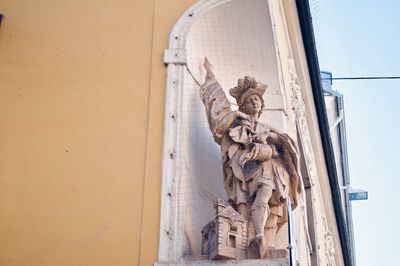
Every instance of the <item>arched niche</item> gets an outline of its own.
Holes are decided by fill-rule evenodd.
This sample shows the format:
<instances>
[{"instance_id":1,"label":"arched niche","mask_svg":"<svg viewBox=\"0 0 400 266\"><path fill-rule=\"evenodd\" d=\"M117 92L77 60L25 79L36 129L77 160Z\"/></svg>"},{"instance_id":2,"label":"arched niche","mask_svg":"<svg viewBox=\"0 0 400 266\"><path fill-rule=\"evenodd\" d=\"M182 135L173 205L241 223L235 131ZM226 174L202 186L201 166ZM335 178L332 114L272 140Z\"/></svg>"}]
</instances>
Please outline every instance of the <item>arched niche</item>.
<instances>
[{"instance_id":1,"label":"arched niche","mask_svg":"<svg viewBox=\"0 0 400 266\"><path fill-rule=\"evenodd\" d=\"M195 82L202 83L205 75L202 64L206 55L214 66L214 74L225 89L231 103L235 105L234 99L229 96L228 90L236 85L238 79L246 75L254 76L257 80L269 86L264 98L266 105L261 120L284 132L295 130L288 114L287 101L281 70L281 66L270 1L264 0L205 0L198 2L181 16L171 32L169 46L164 55L164 60L167 65L167 79L163 159L159 261L180 261L201 259L201 228L215 216L213 205L218 198L227 199L223 186L223 178L219 147L214 141L208 127L207 118L198 93L199 85ZM286 239L285 232L281 238Z\"/></svg>"}]
</instances>

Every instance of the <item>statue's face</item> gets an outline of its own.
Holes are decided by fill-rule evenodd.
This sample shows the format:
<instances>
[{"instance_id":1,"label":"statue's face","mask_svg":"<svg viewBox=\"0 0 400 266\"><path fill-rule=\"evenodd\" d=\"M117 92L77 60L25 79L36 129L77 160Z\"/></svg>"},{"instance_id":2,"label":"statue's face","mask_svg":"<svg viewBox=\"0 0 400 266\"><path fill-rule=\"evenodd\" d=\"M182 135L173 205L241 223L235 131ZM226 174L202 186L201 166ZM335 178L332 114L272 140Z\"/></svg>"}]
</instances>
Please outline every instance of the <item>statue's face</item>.
<instances>
[{"instance_id":1,"label":"statue's face","mask_svg":"<svg viewBox=\"0 0 400 266\"><path fill-rule=\"evenodd\" d=\"M243 105L244 109L244 112L249 115L254 115L258 114L261 110L262 106L262 102L258 95L250 95L245 101Z\"/></svg>"}]
</instances>

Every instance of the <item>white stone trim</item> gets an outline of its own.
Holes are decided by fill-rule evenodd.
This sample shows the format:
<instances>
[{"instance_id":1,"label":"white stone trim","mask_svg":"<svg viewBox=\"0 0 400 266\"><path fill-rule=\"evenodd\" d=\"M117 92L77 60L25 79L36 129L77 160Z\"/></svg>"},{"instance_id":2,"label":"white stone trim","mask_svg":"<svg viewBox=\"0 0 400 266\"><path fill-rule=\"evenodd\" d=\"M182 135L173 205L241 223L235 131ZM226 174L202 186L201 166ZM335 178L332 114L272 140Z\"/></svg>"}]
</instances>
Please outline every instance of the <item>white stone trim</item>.
<instances>
[{"instance_id":1,"label":"white stone trim","mask_svg":"<svg viewBox=\"0 0 400 266\"><path fill-rule=\"evenodd\" d=\"M186 45L186 38L189 31L191 27L194 22L202 13L206 13L207 11L225 3L231 2L233 0L200 0L184 12L178 20L174 26L170 34L169 38L169 42L168 49L175 48L180 48L184 49Z\"/></svg>"},{"instance_id":2,"label":"white stone trim","mask_svg":"<svg viewBox=\"0 0 400 266\"><path fill-rule=\"evenodd\" d=\"M306 156L306 166L309 173L311 185L311 197L316 210L314 217L316 223L316 247L317 261L318 265L327 265L333 256L338 264L342 264L341 252L339 238L337 230L335 217L333 211L329 208L332 203L329 186L327 170L324 163L325 157L324 157L322 144L319 138L320 133L314 103L308 71L307 62L303 45L300 26L298 23L296 4L294 0L290 0L286 4L289 15L293 19L290 23L294 31L291 42L289 57L293 96L295 110L293 110L299 127L299 131L303 144L303 150ZM330 258L327 256L326 243L328 239L331 235L330 244L333 248L329 253ZM294 61L294 54L297 56L298 60Z\"/></svg>"},{"instance_id":3,"label":"white stone trim","mask_svg":"<svg viewBox=\"0 0 400 266\"><path fill-rule=\"evenodd\" d=\"M161 191L161 205L160 230L158 254L158 260L163 261L167 261L170 253L172 236L174 234L173 229L169 223L173 217L172 211L173 204L170 202L173 200L172 185L174 183L175 169L174 159L176 143L176 120L177 110L178 80L179 66L170 63L167 67L167 91L165 101L164 128L163 137L164 135L163 144L162 166Z\"/></svg>"},{"instance_id":4,"label":"white stone trim","mask_svg":"<svg viewBox=\"0 0 400 266\"><path fill-rule=\"evenodd\" d=\"M186 51L185 49L175 48L164 49L164 63L167 64L173 63L174 64L186 64L187 62L187 58Z\"/></svg>"}]
</instances>

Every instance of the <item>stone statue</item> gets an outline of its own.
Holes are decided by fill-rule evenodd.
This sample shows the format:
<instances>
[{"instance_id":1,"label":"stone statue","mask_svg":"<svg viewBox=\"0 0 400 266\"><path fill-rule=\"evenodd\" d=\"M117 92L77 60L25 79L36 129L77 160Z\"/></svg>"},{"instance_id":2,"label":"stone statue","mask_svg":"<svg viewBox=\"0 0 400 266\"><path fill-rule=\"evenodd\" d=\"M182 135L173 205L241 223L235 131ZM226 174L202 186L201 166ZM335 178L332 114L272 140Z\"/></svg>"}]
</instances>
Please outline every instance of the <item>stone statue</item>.
<instances>
[{"instance_id":1,"label":"stone statue","mask_svg":"<svg viewBox=\"0 0 400 266\"><path fill-rule=\"evenodd\" d=\"M257 81L252 77L247 76L238 80L237 86L228 91L236 100L240 110L232 110L231 105L219 83L216 79L212 70L212 66L205 57L204 65L206 72L205 82L200 86L200 95L205 107L210 129L215 140L221 147L224 181L224 187L228 196L230 206L248 221L248 237L249 241L248 252L253 254L247 256L254 258L264 258L267 251L274 248L274 242L277 231L287 220L287 213L286 200L290 199L292 209L296 208L298 201L298 195L301 191L297 145L287 134L281 133L266 124L258 121L264 106L263 96L268 86ZM258 255L253 255L255 249Z\"/></svg>"}]
</instances>

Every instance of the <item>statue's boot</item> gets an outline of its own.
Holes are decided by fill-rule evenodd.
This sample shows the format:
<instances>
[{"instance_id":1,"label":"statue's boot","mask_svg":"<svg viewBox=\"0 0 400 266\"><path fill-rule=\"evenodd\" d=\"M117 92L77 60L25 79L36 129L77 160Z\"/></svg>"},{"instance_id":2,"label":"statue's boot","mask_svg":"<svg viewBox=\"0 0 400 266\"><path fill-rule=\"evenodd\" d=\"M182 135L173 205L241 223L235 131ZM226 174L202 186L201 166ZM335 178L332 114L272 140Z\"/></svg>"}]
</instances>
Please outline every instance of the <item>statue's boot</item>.
<instances>
[{"instance_id":1,"label":"statue's boot","mask_svg":"<svg viewBox=\"0 0 400 266\"><path fill-rule=\"evenodd\" d=\"M266 222L266 226L264 232L265 247L268 248L274 248L275 246L275 238L277 231L277 224L278 216L276 215L271 214L268 218Z\"/></svg>"},{"instance_id":2,"label":"statue's boot","mask_svg":"<svg viewBox=\"0 0 400 266\"><path fill-rule=\"evenodd\" d=\"M260 258L264 259L269 258L272 256L273 256L273 258L275 253L271 253L271 251L275 250L275 239L278 227L277 228L277 224L278 216L271 214L268 218L266 224L264 232L264 237L262 242L260 246Z\"/></svg>"},{"instance_id":3,"label":"statue's boot","mask_svg":"<svg viewBox=\"0 0 400 266\"><path fill-rule=\"evenodd\" d=\"M262 239L252 238L247 249L247 258L250 259L258 259L262 258L262 249L261 247L262 243Z\"/></svg>"}]
</instances>

